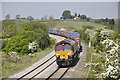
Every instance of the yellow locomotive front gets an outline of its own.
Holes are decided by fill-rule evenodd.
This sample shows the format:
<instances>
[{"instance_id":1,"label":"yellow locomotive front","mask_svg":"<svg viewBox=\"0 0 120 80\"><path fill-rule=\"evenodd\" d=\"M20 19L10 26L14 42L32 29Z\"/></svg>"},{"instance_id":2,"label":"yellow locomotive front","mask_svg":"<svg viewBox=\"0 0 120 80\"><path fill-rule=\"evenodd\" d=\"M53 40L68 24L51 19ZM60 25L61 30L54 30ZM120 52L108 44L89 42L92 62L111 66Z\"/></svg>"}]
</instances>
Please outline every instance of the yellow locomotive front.
<instances>
[{"instance_id":1,"label":"yellow locomotive front","mask_svg":"<svg viewBox=\"0 0 120 80\"><path fill-rule=\"evenodd\" d=\"M64 42L61 42L55 45L55 51L56 61L59 66L66 66L71 64L72 62L73 51L71 50L73 50L71 44L67 43L63 41Z\"/></svg>"}]
</instances>

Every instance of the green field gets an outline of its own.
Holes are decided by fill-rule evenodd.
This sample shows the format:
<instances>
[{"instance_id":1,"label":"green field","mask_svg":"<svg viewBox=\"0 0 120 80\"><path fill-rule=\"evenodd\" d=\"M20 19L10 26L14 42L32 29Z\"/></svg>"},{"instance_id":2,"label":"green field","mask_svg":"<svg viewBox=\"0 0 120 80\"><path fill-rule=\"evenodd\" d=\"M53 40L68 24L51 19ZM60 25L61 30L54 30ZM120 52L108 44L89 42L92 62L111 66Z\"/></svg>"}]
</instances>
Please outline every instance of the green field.
<instances>
[{"instance_id":1,"label":"green field","mask_svg":"<svg viewBox=\"0 0 120 80\"><path fill-rule=\"evenodd\" d=\"M72 21L68 20L64 20L62 21L52 21L51 24L53 23L54 26L52 28L54 29L55 28L59 29L64 28L68 30L69 31L74 30L78 30L79 29L84 25L88 26L92 26L96 28L94 29L101 29L107 26L101 24L97 24L92 22L83 21L85 22L81 21L77 21L71 20ZM50 23L49 20L48 23Z\"/></svg>"},{"instance_id":2,"label":"green field","mask_svg":"<svg viewBox=\"0 0 120 80\"><path fill-rule=\"evenodd\" d=\"M56 29L60 30L58 29L64 28L68 30L69 31L74 30L78 30L79 29L84 25L88 26L92 26L96 28L94 29L101 29L107 26L104 25L95 23L91 21L92 22L89 22L81 20L45 20L45 22L42 20L33 20L33 22L37 22L40 21L41 23L48 23L48 24L50 27L50 29ZM17 19L19 20L15 20L15 23L18 25L25 23L28 23L29 21L25 19ZM42 22L42 21L43 21L44 22Z\"/></svg>"}]
</instances>

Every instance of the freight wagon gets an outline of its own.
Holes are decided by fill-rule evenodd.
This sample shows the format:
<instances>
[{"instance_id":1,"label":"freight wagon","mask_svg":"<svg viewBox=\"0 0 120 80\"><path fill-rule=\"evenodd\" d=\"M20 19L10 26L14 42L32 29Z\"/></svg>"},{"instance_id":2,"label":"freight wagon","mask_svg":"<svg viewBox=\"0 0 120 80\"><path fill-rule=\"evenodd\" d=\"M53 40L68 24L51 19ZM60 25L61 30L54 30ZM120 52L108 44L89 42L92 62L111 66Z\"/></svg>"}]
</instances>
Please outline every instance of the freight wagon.
<instances>
[{"instance_id":1,"label":"freight wagon","mask_svg":"<svg viewBox=\"0 0 120 80\"><path fill-rule=\"evenodd\" d=\"M76 40L78 44L78 46L77 47L79 52L79 50L81 45L79 44L81 44L80 39L80 34L75 32L68 32L68 37L72 38Z\"/></svg>"}]
</instances>

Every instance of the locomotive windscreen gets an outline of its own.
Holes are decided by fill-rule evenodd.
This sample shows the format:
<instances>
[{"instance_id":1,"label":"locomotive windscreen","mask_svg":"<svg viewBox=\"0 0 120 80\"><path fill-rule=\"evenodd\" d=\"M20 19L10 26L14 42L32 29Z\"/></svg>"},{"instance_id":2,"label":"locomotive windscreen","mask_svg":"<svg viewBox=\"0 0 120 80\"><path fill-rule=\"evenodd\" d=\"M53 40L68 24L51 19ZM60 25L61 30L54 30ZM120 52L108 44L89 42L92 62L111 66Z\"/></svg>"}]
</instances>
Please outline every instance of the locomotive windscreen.
<instances>
[{"instance_id":1,"label":"locomotive windscreen","mask_svg":"<svg viewBox=\"0 0 120 80\"><path fill-rule=\"evenodd\" d=\"M71 46L67 45L65 46L64 47L64 51L66 51L71 50Z\"/></svg>"},{"instance_id":2,"label":"locomotive windscreen","mask_svg":"<svg viewBox=\"0 0 120 80\"><path fill-rule=\"evenodd\" d=\"M56 46L56 51L63 51L63 46Z\"/></svg>"}]
</instances>

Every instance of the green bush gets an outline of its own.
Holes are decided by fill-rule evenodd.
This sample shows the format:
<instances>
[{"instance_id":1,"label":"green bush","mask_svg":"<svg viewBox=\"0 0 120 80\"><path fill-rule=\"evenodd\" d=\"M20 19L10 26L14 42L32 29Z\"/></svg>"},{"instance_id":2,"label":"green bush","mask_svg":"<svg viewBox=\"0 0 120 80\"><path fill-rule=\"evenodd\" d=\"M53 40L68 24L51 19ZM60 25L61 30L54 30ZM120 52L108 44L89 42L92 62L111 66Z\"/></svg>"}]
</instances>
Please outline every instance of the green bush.
<instances>
[{"instance_id":1,"label":"green bush","mask_svg":"<svg viewBox=\"0 0 120 80\"><path fill-rule=\"evenodd\" d=\"M2 42L1 49L5 48L6 44L8 43L8 39L4 39L6 40L2 40Z\"/></svg>"},{"instance_id":2,"label":"green bush","mask_svg":"<svg viewBox=\"0 0 120 80\"><path fill-rule=\"evenodd\" d=\"M9 38L15 36L17 34L18 30L17 26L13 24L11 24L7 26L8 27L4 29L6 30L3 30L2 34L3 38Z\"/></svg>"},{"instance_id":3,"label":"green bush","mask_svg":"<svg viewBox=\"0 0 120 80\"><path fill-rule=\"evenodd\" d=\"M7 53L12 52L10 51L14 51L20 54L27 54L31 52L32 51L28 50L29 43L31 43L35 41L36 41L40 49L38 50L42 49L43 50L48 47L51 46L49 45L53 43L51 42L50 41L50 37L48 36L49 30L48 31L48 26L47 24L39 23L27 23L20 25L22 29L18 34L10 39L6 45L7 46L4 46L2 50L6 52Z\"/></svg>"}]
</instances>

